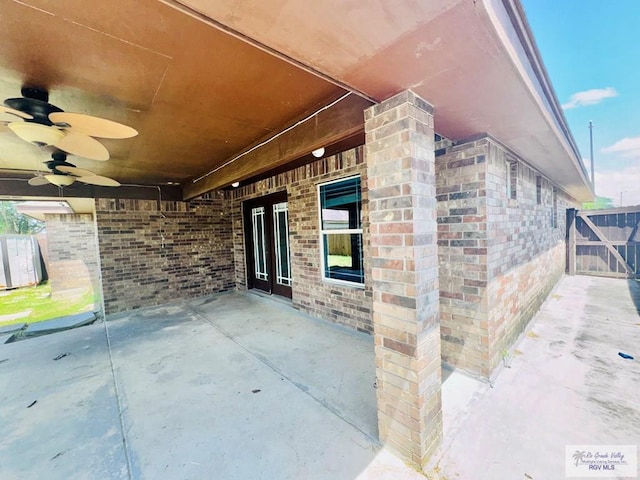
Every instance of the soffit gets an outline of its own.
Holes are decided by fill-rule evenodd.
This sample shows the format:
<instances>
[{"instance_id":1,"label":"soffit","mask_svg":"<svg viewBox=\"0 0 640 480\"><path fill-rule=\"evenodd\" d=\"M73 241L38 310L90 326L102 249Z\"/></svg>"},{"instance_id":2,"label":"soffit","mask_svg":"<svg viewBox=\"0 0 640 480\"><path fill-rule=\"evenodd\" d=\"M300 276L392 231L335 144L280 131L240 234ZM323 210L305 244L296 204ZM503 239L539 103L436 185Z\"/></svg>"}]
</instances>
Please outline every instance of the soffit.
<instances>
[{"instance_id":1,"label":"soffit","mask_svg":"<svg viewBox=\"0 0 640 480\"><path fill-rule=\"evenodd\" d=\"M113 157L108 163L70 158L77 165L128 183L155 184L171 181L185 183L214 169L343 94L346 89L379 101L410 88L434 105L436 130L455 141L483 132L490 133L579 199L591 195L571 142L559 130L557 114L550 111L548 95L539 95L539 79L532 75L526 56L532 49L522 52L510 21L504 14L504 5L518 3L514 0L439 0L351 1L255 0L111 1L90 7L84 0L5 0L0 18L0 99L18 96L21 84L30 83L49 88L51 102L67 110L101 116L134 126L141 134L130 140L104 140ZM37 169L50 153L25 144L6 130L0 132L0 169ZM317 129L307 128L307 134L295 138L295 155L317 145ZM233 167L247 179L252 175L249 155ZM352 108L365 108L369 104L351 101ZM343 114L326 118L354 118ZM359 126L350 124L352 136ZM210 183L216 187L228 180Z\"/></svg>"},{"instance_id":2,"label":"soffit","mask_svg":"<svg viewBox=\"0 0 640 480\"><path fill-rule=\"evenodd\" d=\"M202 0L164 0L169 4L210 18L222 28L230 29L303 64L366 96L381 101L405 89L411 89L435 106L435 130L451 139L460 140L482 133L490 133L577 198L588 199L592 193L572 138L563 131L566 125L556 106L557 102L552 89L544 91L545 70L536 70L537 52L534 45L524 45L530 36L525 20L509 17L508 9L514 10L516 18L522 11L517 0L359 1L329 0L314 2L299 0L220 0L213 2Z\"/></svg>"},{"instance_id":3,"label":"soffit","mask_svg":"<svg viewBox=\"0 0 640 480\"><path fill-rule=\"evenodd\" d=\"M267 137L344 93L339 87L155 0L115 0L90 5L84 0L49 1L45 0L4 0L0 19L0 99L19 97L21 85L30 84L46 88L50 93L49 101L67 111L87 113L130 125L139 131L138 137L122 140L101 140L111 153L111 159L104 163L70 156L71 163L126 183L154 184L168 182L183 182L213 168L260 139ZM37 170L48 159L51 151L26 144L5 127L0 130L0 169ZM4 114L3 119L14 118Z\"/></svg>"}]
</instances>

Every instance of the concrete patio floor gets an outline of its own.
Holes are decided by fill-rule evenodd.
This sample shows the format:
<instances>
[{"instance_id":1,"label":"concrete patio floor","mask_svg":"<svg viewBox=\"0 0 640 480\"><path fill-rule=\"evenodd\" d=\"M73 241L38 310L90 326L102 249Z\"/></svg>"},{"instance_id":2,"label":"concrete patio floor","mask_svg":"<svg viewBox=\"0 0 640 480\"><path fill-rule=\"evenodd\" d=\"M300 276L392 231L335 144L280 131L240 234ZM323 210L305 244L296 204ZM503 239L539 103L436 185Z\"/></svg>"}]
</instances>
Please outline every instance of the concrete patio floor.
<instances>
[{"instance_id":1,"label":"concrete patio floor","mask_svg":"<svg viewBox=\"0 0 640 480\"><path fill-rule=\"evenodd\" d=\"M554 480L565 479L565 445L640 444L640 289L636 281L582 276L564 276L512 350L515 354L510 362L510 367L501 371L492 387L481 387L472 393L467 381L457 376L452 384L443 386L443 409L456 416L445 425L445 439L440 450L432 459L430 470L434 479L492 480L513 479ZM466 385L467 401L454 404ZM617 352L632 354L635 360L624 360Z\"/></svg>"},{"instance_id":2,"label":"concrete patio floor","mask_svg":"<svg viewBox=\"0 0 640 480\"><path fill-rule=\"evenodd\" d=\"M382 448L377 439L373 337L305 316L285 304L246 293L226 293L204 299L137 311L105 323L0 346L0 479L287 479L424 478Z\"/></svg>"},{"instance_id":3,"label":"concrete patio floor","mask_svg":"<svg viewBox=\"0 0 640 480\"><path fill-rule=\"evenodd\" d=\"M405 465L377 443L374 358L372 337L308 317L279 302L246 293L231 293L129 313L108 322L0 346L0 479L417 479L425 477ZM425 473L429 479L495 480L510 479L552 480L564 478L565 444L638 444L640 440L640 319L635 305L640 305L640 290L624 281L587 277L564 277L516 346L511 364L498 375L493 387L456 372L446 376L442 391L445 440ZM617 351L633 354L636 360L622 360Z\"/></svg>"}]
</instances>

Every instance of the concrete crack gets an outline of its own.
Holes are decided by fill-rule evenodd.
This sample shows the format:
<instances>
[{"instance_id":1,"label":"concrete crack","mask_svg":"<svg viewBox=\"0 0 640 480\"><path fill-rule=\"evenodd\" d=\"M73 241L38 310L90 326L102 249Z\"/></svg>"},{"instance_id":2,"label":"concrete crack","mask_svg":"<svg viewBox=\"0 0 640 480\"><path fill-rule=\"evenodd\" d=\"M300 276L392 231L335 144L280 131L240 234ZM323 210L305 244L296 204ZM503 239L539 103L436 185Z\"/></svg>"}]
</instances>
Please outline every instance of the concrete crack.
<instances>
[{"instance_id":1,"label":"concrete crack","mask_svg":"<svg viewBox=\"0 0 640 480\"><path fill-rule=\"evenodd\" d=\"M113 381L119 420L122 442L125 458L127 469L127 476L128 480L133 480L132 473L132 466L130 457L126 432L123 415L123 409L120 391L118 384L113 358L111 342L108 328L107 321L103 320L106 341L108 349L108 353L110 364Z\"/></svg>"}]
</instances>

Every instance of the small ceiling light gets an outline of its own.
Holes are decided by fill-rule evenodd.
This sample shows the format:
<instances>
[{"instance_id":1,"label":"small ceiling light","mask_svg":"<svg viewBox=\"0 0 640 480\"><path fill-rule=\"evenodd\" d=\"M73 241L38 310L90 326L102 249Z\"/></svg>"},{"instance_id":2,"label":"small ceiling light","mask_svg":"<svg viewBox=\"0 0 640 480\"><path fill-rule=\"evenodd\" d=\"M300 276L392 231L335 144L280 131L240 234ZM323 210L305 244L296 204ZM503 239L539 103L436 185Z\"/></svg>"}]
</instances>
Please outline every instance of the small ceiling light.
<instances>
[{"instance_id":1,"label":"small ceiling light","mask_svg":"<svg viewBox=\"0 0 640 480\"><path fill-rule=\"evenodd\" d=\"M44 176L49 182L55 185L60 187L64 186L68 186L74 183L75 179L73 176L65 175L49 174Z\"/></svg>"},{"instance_id":2,"label":"small ceiling light","mask_svg":"<svg viewBox=\"0 0 640 480\"><path fill-rule=\"evenodd\" d=\"M13 122L8 124L8 126L17 136L26 141L40 146L49 145L53 145L60 141L66 134L57 128L35 123L23 122Z\"/></svg>"},{"instance_id":3,"label":"small ceiling light","mask_svg":"<svg viewBox=\"0 0 640 480\"><path fill-rule=\"evenodd\" d=\"M317 149L312 151L312 155L317 158L321 158L324 154L325 152L325 148L323 147Z\"/></svg>"},{"instance_id":4,"label":"small ceiling light","mask_svg":"<svg viewBox=\"0 0 640 480\"><path fill-rule=\"evenodd\" d=\"M241 182L235 181L237 182L234 182L230 185L234 188L235 188L239 187L240 183Z\"/></svg>"}]
</instances>

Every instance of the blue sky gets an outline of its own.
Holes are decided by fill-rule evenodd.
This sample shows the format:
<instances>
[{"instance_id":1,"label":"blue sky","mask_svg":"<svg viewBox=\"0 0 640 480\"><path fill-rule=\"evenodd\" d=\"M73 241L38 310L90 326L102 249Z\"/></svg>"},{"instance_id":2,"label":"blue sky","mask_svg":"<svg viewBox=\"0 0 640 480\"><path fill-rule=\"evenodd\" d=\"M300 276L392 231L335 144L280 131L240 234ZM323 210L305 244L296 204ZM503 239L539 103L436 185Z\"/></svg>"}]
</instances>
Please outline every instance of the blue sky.
<instances>
[{"instance_id":1,"label":"blue sky","mask_svg":"<svg viewBox=\"0 0 640 480\"><path fill-rule=\"evenodd\" d=\"M611 197L619 205L621 191L623 204L640 204L640 0L521 0L549 75L588 170L590 153L588 124L591 119L594 124L594 151L597 195Z\"/></svg>"}]
</instances>

